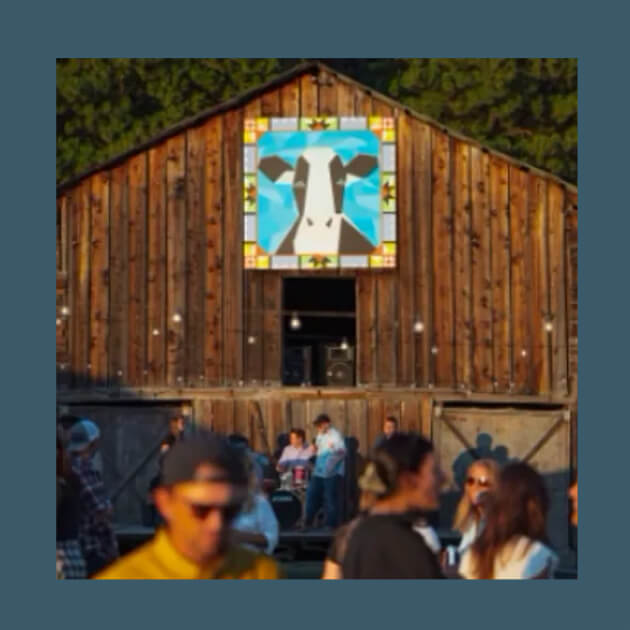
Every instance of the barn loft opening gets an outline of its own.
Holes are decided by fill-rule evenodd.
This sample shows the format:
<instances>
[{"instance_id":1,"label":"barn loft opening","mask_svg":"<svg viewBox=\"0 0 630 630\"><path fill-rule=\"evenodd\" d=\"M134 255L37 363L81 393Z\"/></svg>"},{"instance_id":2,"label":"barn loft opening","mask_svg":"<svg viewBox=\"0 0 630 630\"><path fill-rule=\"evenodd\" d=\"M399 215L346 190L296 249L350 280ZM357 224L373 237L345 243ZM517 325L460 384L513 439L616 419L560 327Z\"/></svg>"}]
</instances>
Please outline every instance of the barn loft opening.
<instances>
[{"instance_id":1,"label":"barn loft opening","mask_svg":"<svg viewBox=\"0 0 630 630\"><path fill-rule=\"evenodd\" d=\"M356 339L356 306L354 278L325 277L309 278L284 278L283 293L283 384L291 386L329 386L346 387L355 385Z\"/></svg>"}]
</instances>

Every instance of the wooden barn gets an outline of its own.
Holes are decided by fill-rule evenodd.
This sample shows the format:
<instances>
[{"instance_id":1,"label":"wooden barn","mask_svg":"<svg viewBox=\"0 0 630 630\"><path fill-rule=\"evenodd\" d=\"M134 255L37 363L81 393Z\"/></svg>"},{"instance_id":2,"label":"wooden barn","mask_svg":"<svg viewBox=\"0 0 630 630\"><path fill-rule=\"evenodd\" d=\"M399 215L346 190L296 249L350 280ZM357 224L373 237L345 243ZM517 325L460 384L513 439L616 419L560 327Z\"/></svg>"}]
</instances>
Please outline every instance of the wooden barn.
<instances>
[{"instance_id":1,"label":"wooden barn","mask_svg":"<svg viewBox=\"0 0 630 630\"><path fill-rule=\"evenodd\" d=\"M102 427L108 481L116 491L119 520L140 520L140 503L154 469L146 465L128 484L124 483L162 434L170 413L182 409L195 424L248 435L257 450L273 449L278 435L297 425L313 435L311 420L324 409L345 435L357 438L359 452L365 456L388 414L399 418L402 428L422 431L433 439L451 484L445 493L444 526L448 524L461 475L471 455L530 460L547 478L552 495L552 540L568 563L572 557L565 488L576 465L577 371L577 190L573 185L479 144L319 63L306 63L266 84L178 124L153 139L60 185L57 190L57 405L92 418ZM396 204L388 219L389 241L365 264L353 259L347 265L298 256L298 265L286 264L290 256L260 256L261 248L247 236L256 179L248 180L247 149L275 119L308 121L311 130L361 119L390 143L395 180L379 184Z\"/></svg>"}]
</instances>

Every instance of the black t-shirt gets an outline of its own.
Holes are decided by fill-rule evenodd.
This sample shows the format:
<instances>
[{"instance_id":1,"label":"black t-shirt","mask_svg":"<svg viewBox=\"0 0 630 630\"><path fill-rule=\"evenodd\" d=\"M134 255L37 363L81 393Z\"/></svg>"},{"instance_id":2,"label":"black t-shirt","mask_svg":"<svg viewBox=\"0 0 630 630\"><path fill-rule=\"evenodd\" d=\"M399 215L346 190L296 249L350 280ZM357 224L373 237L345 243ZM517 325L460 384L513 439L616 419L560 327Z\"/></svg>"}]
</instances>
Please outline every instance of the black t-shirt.
<instances>
[{"instance_id":1,"label":"black t-shirt","mask_svg":"<svg viewBox=\"0 0 630 630\"><path fill-rule=\"evenodd\" d=\"M435 555L426 544L422 536L413 530L413 523L419 518L417 513L391 515L371 515L366 517L355 527L349 540L342 567L343 577L349 579L378 579L382 578L405 579L433 579L444 578Z\"/></svg>"}]
</instances>

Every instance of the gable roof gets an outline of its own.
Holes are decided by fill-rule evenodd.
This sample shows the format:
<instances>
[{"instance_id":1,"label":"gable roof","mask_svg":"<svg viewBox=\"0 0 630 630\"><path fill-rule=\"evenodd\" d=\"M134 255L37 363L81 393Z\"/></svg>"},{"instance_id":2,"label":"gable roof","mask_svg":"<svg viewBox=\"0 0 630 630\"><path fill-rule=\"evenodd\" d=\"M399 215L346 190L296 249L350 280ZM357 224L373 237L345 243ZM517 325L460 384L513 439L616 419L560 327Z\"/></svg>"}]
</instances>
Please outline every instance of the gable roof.
<instances>
[{"instance_id":1,"label":"gable roof","mask_svg":"<svg viewBox=\"0 0 630 630\"><path fill-rule=\"evenodd\" d=\"M454 138L464 141L523 169L545 178L558 182L569 190L577 192L577 186L547 171L542 170L527 163L495 150L440 123L430 117L420 113L397 101L335 70L318 60L301 63L268 81L192 116L186 118L176 124L169 127L147 140L99 164L90 167L57 185L57 196L76 185L83 179L100 171L110 169L131 157L147 150L165 140L216 115L241 106L265 92L305 74L316 74L324 72L333 76L338 80L360 89L393 107L404 111L408 115L441 130Z\"/></svg>"}]
</instances>

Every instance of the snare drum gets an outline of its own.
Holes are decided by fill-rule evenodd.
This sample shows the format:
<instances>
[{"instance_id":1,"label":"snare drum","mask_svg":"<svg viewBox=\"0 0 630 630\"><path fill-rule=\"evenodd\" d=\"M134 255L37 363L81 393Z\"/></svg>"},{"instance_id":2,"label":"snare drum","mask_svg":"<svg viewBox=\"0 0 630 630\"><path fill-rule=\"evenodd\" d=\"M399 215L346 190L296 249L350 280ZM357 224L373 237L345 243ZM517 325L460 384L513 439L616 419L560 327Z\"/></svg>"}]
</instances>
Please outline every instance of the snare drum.
<instances>
[{"instance_id":1,"label":"snare drum","mask_svg":"<svg viewBox=\"0 0 630 630\"><path fill-rule=\"evenodd\" d=\"M308 468L304 466L294 466L292 469L292 483L294 487L300 487L304 486L308 484Z\"/></svg>"},{"instance_id":2,"label":"snare drum","mask_svg":"<svg viewBox=\"0 0 630 630\"><path fill-rule=\"evenodd\" d=\"M270 500L273 509L281 529L289 529L295 526L301 518L303 509L302 502L297 493L287 490L280 489L276 491L271 495Z\"/></svg>"}]
</instances>

